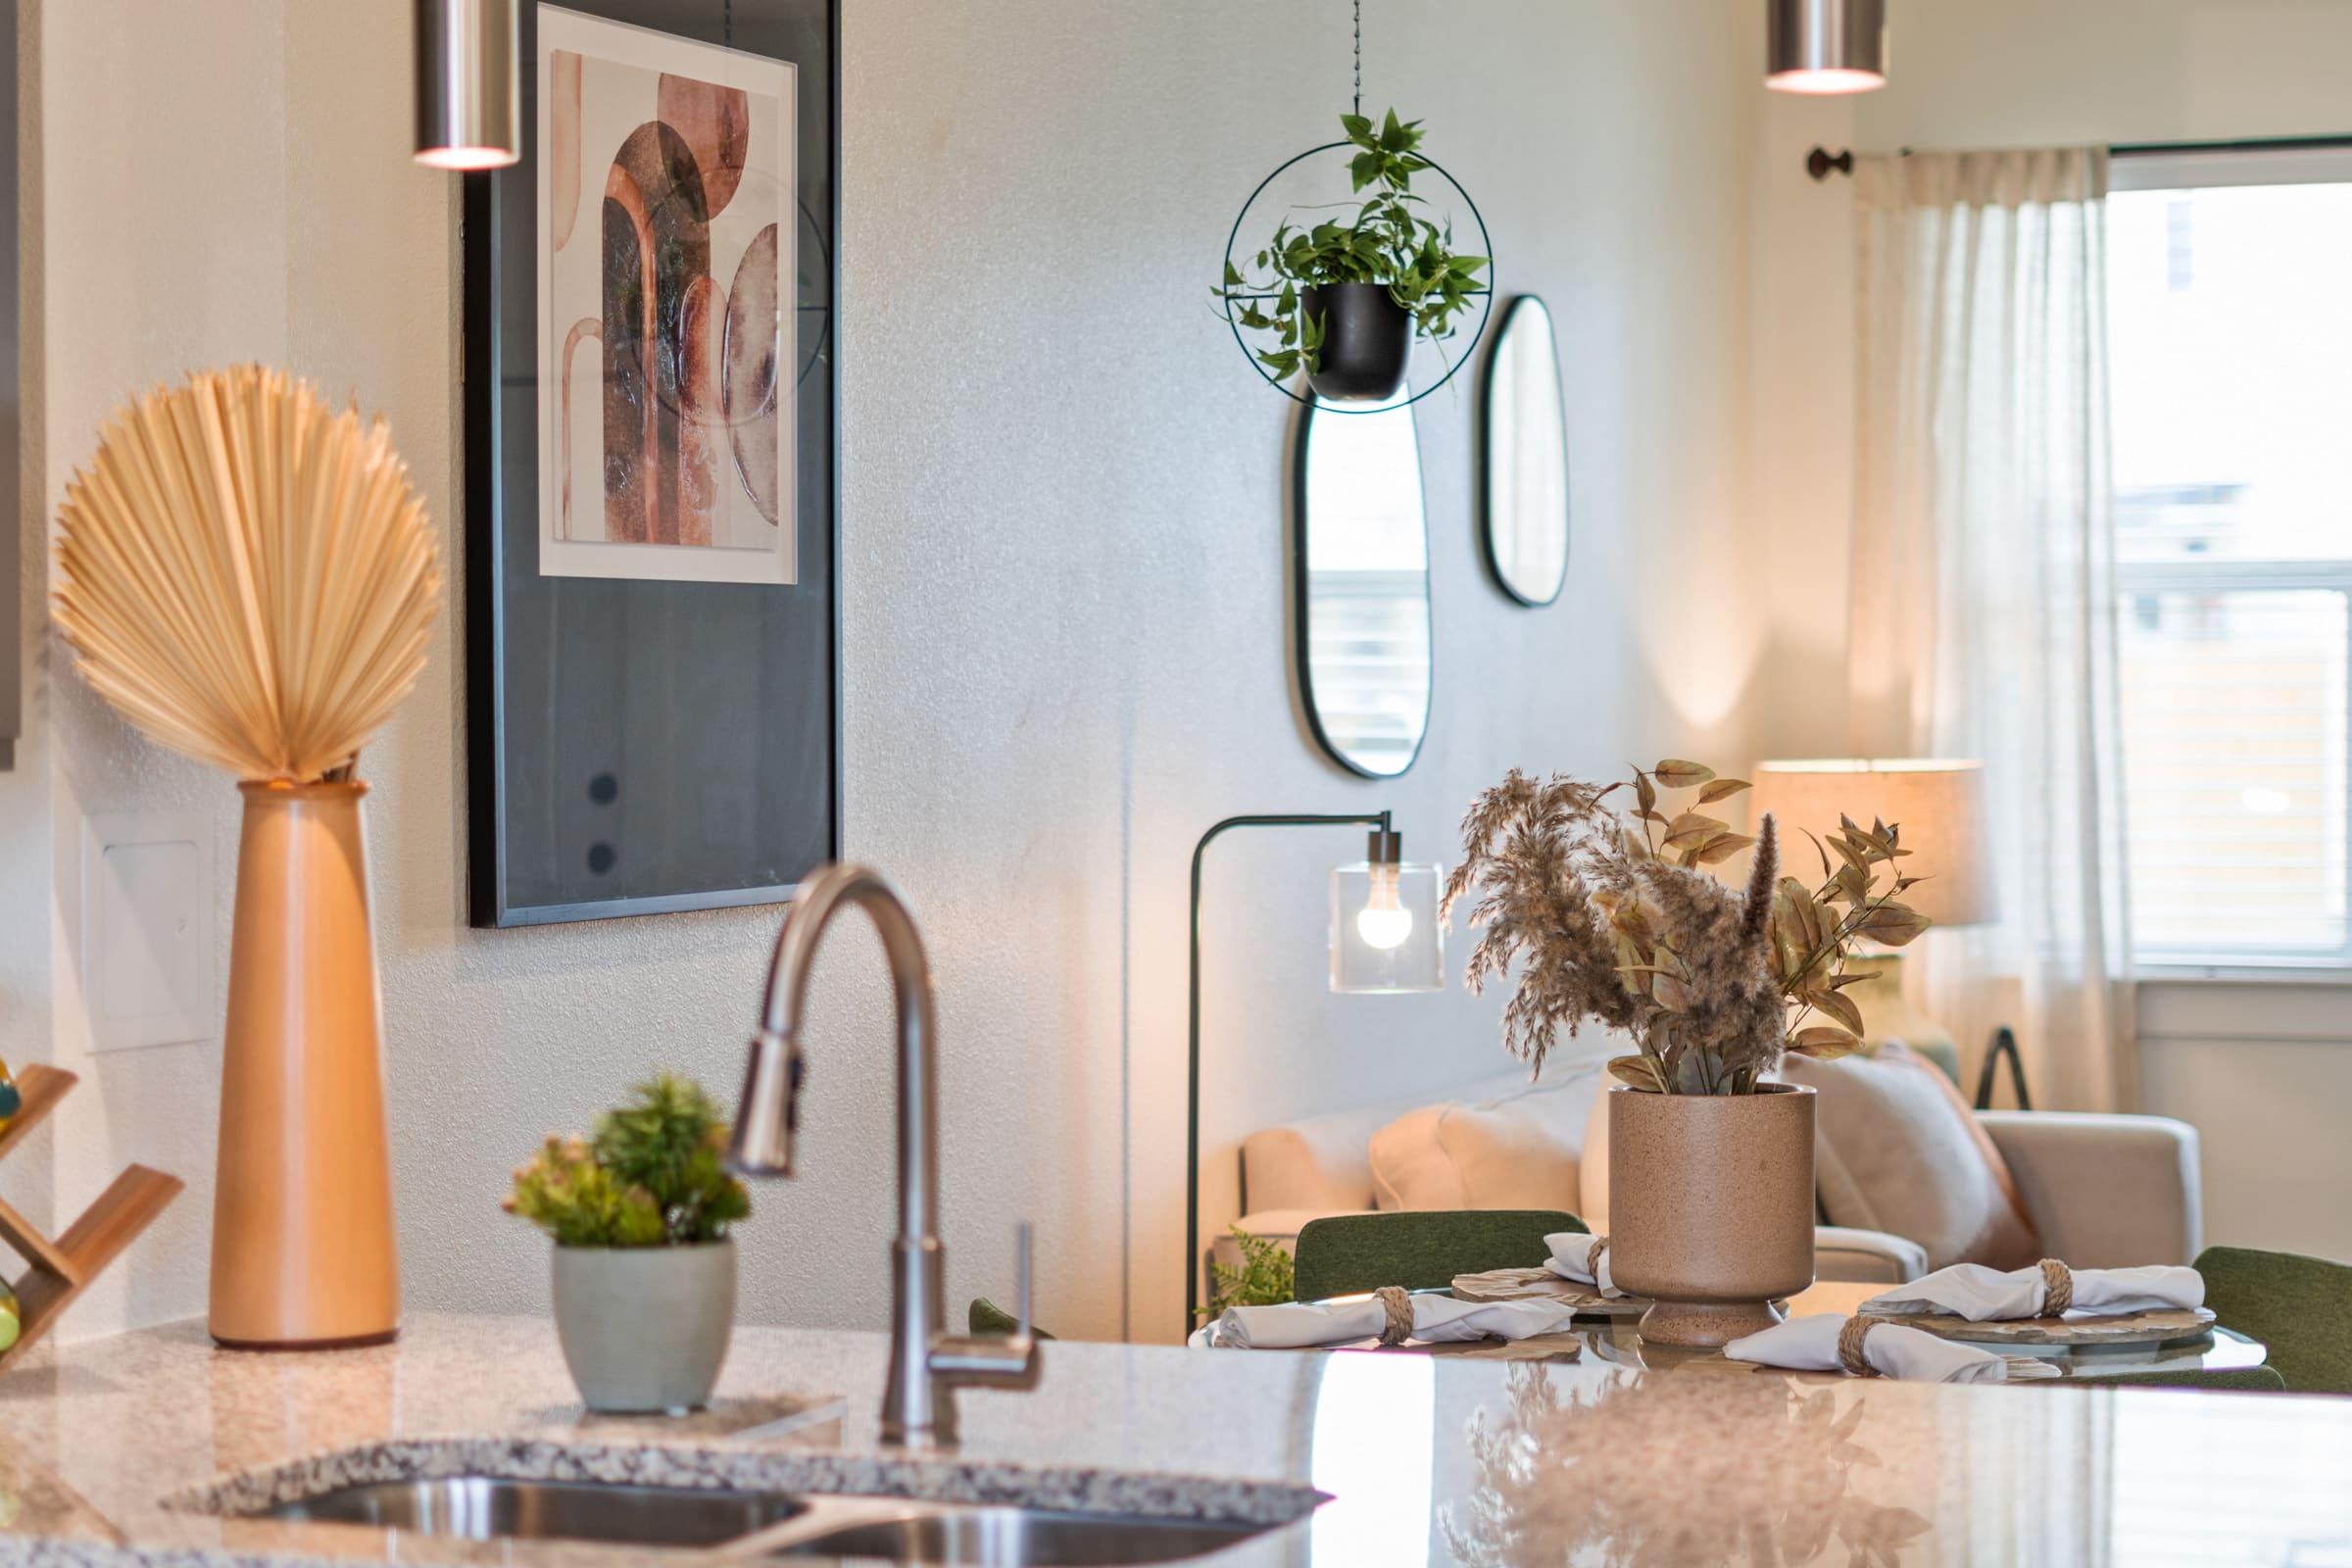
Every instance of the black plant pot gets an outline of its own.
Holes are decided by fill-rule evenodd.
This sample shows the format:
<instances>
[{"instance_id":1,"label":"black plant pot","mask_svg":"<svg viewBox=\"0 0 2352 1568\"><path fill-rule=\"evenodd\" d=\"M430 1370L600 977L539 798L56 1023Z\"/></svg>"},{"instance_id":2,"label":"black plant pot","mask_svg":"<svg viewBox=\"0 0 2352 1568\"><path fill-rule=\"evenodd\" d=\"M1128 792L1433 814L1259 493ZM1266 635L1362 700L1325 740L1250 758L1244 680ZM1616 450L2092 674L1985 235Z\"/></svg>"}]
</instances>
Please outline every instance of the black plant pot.
<instances>
[{"instance_id":1,"label":"black plant pot","mask_svg":"<svg viewBox=\"0 0 2352 1568\"><path fill-rule=\"evenodd\" d=\"M1306 288L1301 295L1303 318L1323 324L1323 338L1319 354L1320 368L1309 375L1310 387L1324 400L1337 403L1380 403L1394 397L1405 381L1412 332L1412 318L1396 303L1384 283L1346 283Z\"/></svg>"}]
</instances>

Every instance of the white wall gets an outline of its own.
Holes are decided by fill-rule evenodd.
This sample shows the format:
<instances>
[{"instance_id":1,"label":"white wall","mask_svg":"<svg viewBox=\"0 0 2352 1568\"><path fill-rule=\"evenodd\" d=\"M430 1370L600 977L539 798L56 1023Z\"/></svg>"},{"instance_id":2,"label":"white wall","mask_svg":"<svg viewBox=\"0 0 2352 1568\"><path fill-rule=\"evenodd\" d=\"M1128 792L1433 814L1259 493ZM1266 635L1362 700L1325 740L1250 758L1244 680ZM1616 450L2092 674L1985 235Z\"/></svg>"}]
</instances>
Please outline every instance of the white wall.
<instances>
[{"instance_id":1,"label":"white wall","mask_svg":"<svg viewBox=\"0 0 2352 1568\"><path fill-rule=\"evenodd\" d=\"M1760 712L1766 749L1789 756L1845 750L1851 743L1838 678L1845 662L1844 567L1851 537L1852 226L1847 183L1813 184L1799 166L1812 144L1865 151L2246 139L2352 133L2343 68L2352 58L2352 4L2318 0L1903 0L1890 9L1894 66L1888 87L1838 106L1777 100L1767 112L1761 146L1757 405L1762 512L1777 574L1771 638L1776 699ZM2352 1256L2352 1226L2341 1198L2352 1186L2352 1161L2327 1118L2352 1095L2352 1022L2342 987L2187 982L2141 987L2141 1046L2145 1108L2195 1122L2203 1134L2209 1240Z\"/></svg>"},{"instance_id":2,"label":"white wall","mask_svg":"<svg viewBox=\"0 0 2352 1568\"><path fill-rule=\"evenodd\" d=\"M1232 209L1271 163L1327 135L1346 95L1346 5L1000 0L985 7L846 0L843 388L847 848L897 875L925 922L939 973L951 1297L1007 1289L1012 1219L1040 1222L1041 1310L1060 1332L1167 1336L1180 1295L1185 862L1200 831L1232 810L1396 808L1413 854L1442 857L1465 800L1508 765L1605 769L1667 750L1743 760L1767 643L1749 445L1749 155L1761 107L1753 19L1725 27L1720 0L1387 2L1366 16L1367 102L1421 114L1493 224L1505 290L1544 293L1562 335L1579 516L1568 593L1540 613L1507 606L1477 564L1467 382L1421 405L1437 612L1436 720L1413 773L1385 786L1347 779L1308 749L1288 687L1282 527L1287 405L1256 384L1205 299ZM39 16L38 316L41 505L53 508L105 415L128 389L234 357L281 361L386 413L457 556L456 187L407 162L409 43L404 0L73 0ZM367 758L406 1283L414 1305L538 1309L545 1249L495 1208L509 1168L543 1129L578 1126L639 1073L668 1062L730 1090L778 915L773 908L484 934L463 924L463 685L448 624L423 687ZM236 812L227 782L147 747L54 662L34 686L23 767L0 785L0 909L48 911L47 928L0 956L7 1054L71 1064L86 1087L0 1182L12 1196L52 1179L69 1213L131 1157L186 1176L189 1192L69 1322L75 1337L202 1310L218 1044L90 1055L74 900L84 812L197 808L219 834L222 941ZM1404 1092L1497 1066L1494 998L1332 999L1321 986L1322 871L1356 843L1300 834L1227 842L1211 874L1208 1134L1212 1172L1230 1172L1232 1137L1263 1116ZM743 1298L754 1320L878 1325L892 1208L888 1007L873 942L846 931L819 968L803 1178L758 1192Z\"/></svg>"}]
</instances>

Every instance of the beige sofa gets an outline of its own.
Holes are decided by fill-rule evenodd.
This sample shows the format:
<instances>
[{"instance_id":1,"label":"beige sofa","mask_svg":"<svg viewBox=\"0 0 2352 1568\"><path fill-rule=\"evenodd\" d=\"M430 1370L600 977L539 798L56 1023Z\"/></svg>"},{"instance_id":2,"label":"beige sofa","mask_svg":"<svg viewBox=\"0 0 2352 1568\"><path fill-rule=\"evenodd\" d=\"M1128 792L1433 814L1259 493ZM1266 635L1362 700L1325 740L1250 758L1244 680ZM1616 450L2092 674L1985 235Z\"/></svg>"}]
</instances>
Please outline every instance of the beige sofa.
<instances>
[{"instance_id":1,"label":"beige sofa","mask_svg":"<svg viewBox=\"0 0 2352 1568\"><path fill-rule=\"evenodd\" d=\"M2196 1133L2185 1124L2166 1118L2050 1112L1980 1112L1979 1117L2008 1164L2047 1253L2082 1267L2191 1261L2202 1244ZM1291 1244L1303 1224L1320 1216L1370 1211L1377 1206L1370 1148L1374 1134L1407 1112L1444 1101L1486 1107L1506 1102L1538 1120L1552 1139L1577 1153L1606 1078L1597 1060L1553 1063L1537 1085L1519 1070L1465 1084L1450 1095L1428 1095L1329 1113L1254 1131L1242 1144L1242 1230ZM1915 1242L1882 1232L1823 1226L1817 1230L1816 1274L1822 1280L1893 1284L1915 1279L1927 1269L1927 1251ZM1589 1180L1579 1171L1578 1201L1565 1204L1597 1231L1606 1231L1605 1180ZM1233 1246L1227 1238L1211 1249L1211 1257L1232 1262Z\"/></svg>"}]
</instances>

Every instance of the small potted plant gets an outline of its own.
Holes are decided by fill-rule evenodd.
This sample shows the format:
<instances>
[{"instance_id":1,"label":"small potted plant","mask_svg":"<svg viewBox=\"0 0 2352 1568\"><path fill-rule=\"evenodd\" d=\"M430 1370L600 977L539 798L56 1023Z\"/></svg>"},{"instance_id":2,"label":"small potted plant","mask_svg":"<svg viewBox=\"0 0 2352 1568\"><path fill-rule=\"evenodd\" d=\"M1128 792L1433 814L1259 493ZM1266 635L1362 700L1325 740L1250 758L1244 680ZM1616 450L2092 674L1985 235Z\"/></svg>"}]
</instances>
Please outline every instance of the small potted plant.
<instances>
[{"instance_id":1,"label":"small potted plant","mask_svg":"<svg viewBox=\"0 0 2352 1568\"><path fill-rule=\"evenodd\" d=\"M1424 136L1420 122L1399 122L1393 108L1379 125L1359 114L1341 117L1347 139L1357 149L1350 166L1354 192L1373 191L1351 214L1315 221L1283 220L1247 273L1229 260L1216 296L1237 310L1241 326L1263 335L1255 356L1278 379L1303 372L1318 397L1340 403L1380 403L1394 397L1403 384L1413 337L1439 343L1454 334L1456 316L1473 296L1489 258L1454 253L1450 228L1420 216L1411 176L1431 166L1416 154Z\"/></svg>"},{"instance_id":2,"label":"small potted plant","mask_svg":"<svg viewBox=\"0 0 2352 1568\"><path fill-rule=\"evenodd\" d=\"M1616 1284L1655 1300L1641 1323L1643 1337L1665 1344L1718 1345L1780 1320L1767 1303L1812 1283L1814 1091L1769 1080L1785 1052L1835 1057L1859 1046L1863 1016L1843 989L1872 976L1846 967L1858 942L1902 947L1929 925L1897 897L1917 880L1894 871L1903 851L1896 824L1852 822L1823 846L1819 885L1780 875L1777 835L1769 813L1751 840L1702 809L1749 787L1690 761L1668 760L1632 777L1629 813L1619 814L1627 783L1596 786L1559 775L1541 783L1516 771L1481 797L1465 819L1465 858L1449 878L1445 906L1479 888L1471 922L1482 929L1466 976L1473 991L1521 967L1504 1018L1505 1045L1539 1068L1557 1032L1593 1020L1633 1038L1639 1052L1608 1062L1620 1084L1609 1098L1610 1261ZM1705 868L1754 847L1745 890L1727 886ZM1672 814L1660 808L1663 793L1690 790L1696 799Z\"/></svg>"},{"instance_id":3,"label":"small potted plant","mask_svg":"<svg viewBox=\"0 0 2352 1568\"><path fill-rule=\"evenodd\" d=\"M728 1226L749 1216L749 1191L723 1165L728 1130L709 1097L692 1082L663 1072L635 1090L629 1102L600 1117L591 1138L550 1136L532 1160L516 1168L506 1209L539 1226L554 1239L553 1285L558 1333L566 1363L589 1410L607 1412L684 1411L708 1402L726 1353L735 1313L737 1265Z\"/></svg>"}]
</instances>

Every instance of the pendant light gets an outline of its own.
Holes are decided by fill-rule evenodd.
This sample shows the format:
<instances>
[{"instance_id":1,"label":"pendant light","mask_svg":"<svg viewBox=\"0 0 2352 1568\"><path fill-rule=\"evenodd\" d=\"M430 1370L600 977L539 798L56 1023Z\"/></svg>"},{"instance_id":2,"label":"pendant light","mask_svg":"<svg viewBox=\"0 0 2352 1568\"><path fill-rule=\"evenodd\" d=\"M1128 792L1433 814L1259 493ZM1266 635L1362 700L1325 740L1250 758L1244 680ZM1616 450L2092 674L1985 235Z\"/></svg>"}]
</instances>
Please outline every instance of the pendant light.
<instances>
[{"instance_id":1,"label":"pendant light","mask_svg":"<svg viewBox=\"0 0 2352 1568\"><path fill-rule=\"evenodd\" d=\"M1766 85L1774 90L1812 95L1851 94L1883 88L1887 79L1887 39L1884 0L1769 0L1769 32Z\"/></svg>"},{"instance_id":2,"label":"pendant light","mask_svg":"<svg viewBox=\"0 0 2352 1568\"><path fill-rule=\"evenodd\" d=\"M519 158L516 0L416 0L416 133L415 159L419 164L451 171L483 171L513 166Z\"/></svg>"}]
</instances>

